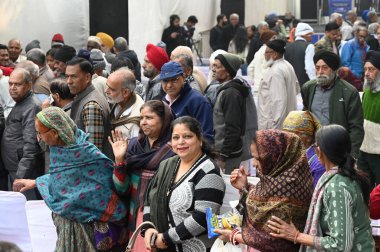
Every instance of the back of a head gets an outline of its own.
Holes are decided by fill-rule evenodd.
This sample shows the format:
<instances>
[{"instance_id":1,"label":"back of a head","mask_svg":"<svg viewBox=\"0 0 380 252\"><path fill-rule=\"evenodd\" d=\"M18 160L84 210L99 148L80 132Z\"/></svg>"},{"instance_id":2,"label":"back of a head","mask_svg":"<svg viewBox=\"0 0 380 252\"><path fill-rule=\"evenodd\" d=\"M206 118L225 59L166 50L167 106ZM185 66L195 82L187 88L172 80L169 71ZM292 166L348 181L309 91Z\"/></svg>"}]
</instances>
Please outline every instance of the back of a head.
<instances>
[{"instance_id":1,"label":"back of a head","mask_svg":"<svg viewBox=\"0 0 380 252\"><path fill-rule=\"evenodd\" d=\"M319 129L316 134L316 142L320 149L326 156L331 162L339 166L343 166L347 158L350 154L351 150L351 142L349 134L347 130L343 126L332 124L333 125L324 126Z\"/></svg>"},{"instance_id":2,"label":"back of a head","mask_svg":"<svg viewBox=\"0 0 380 252\"><path fill-rule=\"evenodd\" d=\"M27 58L27 60L29 60L40 66L44 66L46 62L46 57L44 53L41 49L37 48L33 48L35 49L32 49L26 54Z\"/></svg>"},{"instance_id":3,"label":"back of a head","mask_svg":"<svg viewBox=\"0 0 380 252\"><path fill-rule=\"evenodd\" d=\"M177 55L181 54L185 54L189 56L190 57L192 57L192 52L190 48L186 46L177 46L172 52L170 58L171 56L171 59L175 58Z\"/></svg>"},{"instance_id":4,"label":"back of a head","mask_svg":"<svg viewBox=\"0 0 380 252\"><path fill-rule=\"evenodd\" d=\"M134 70L135 70L132 62L129 58L123 57L116 57L114 61L111 65L111 73L123 67L126 67L130 69L130 70L134 72Z\"/></svg>"},{"instance_id":5,"label":"back of a head","mask_svg":"<svg viewBox=\"0 0 380 252\"><path fill-rule=\"evenodd\" d=\"M92 64L87 60L83 58L77 57L75 57L66 63L67 66L72 66L79 65L80 68L82 72L91 74L92 76L94 71Z\"/></svg>"},{"instance_id":6,"label":"back of a head","mask_svg":"<svg viewBox=\"0 0 380 252\"><path fill-rule=\"evenodd\" d=\"M62 78L56 78L49 82L50 86L50 92L53 94L57 93L58 95L59 93L60 98L64 100L73 100L74 96L74 95L70 93L70 90L66 81Z\"/></svg>"},{"instance_id":7,"label":"back of a head","mask_svg":"<svg viewBox=\"0 0 380 252\"><path fill-rule=\"evenodd\" d=\"M15 244L8 242L4 241L0 241L0 252L21 252L21 249Z\"/></svg>"},{"instance_id":8,"label":"back of a head","mask_svg":"<svg viewBox=\"0 0 380 252\"><path fill-rule=\"evenodd\" d=\"M114 43L114 47L118 52L125 51L126 51L128 47L128 43L126 39L122 37L119 37L115 39Z\"/></svg>"},{"instance_id":9,"label":"back of a head","mask_svg":"<svg viewBox=\"0 0 380 252\"><path fill-rule=\"evenodd\" d=\"M32 78L34 79L38 77L39 75L39 68L36 64L29 60L24 60L17 64L15 68L18 69L18 68L22 68L28 71Z\"/></svg>"}]
</instances>

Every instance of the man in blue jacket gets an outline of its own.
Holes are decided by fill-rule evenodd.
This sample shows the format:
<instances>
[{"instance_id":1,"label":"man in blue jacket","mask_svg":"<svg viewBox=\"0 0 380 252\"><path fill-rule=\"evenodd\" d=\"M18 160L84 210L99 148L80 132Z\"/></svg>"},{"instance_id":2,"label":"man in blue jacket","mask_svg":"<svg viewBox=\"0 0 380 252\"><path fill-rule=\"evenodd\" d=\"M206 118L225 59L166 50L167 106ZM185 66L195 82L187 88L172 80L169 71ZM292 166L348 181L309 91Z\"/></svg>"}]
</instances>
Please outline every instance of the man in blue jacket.
<instances>
[{"instance_id":1,"label":"man in blue jacket","mask_svg":"<svg viewBox=\"0 0 380 252\"><path fill-rule=\"evenodd\" d=\"M182 66L176 62L168 62L162 66L160 76L162 88L166 94L163 101L169 104L169 105L175 113L177 117L186 116L191 116L197 119L200 123L202 127L204 136L210 143L214 143L213 112L210 102L201 94L197 90L192 89L188 81L184 81L186 80Z\"/></svg>"},{"instance_id":2,"label":"man in blue jacket","mask_svg":"<svg viewBox=\"0 0 380 252\"><path fill-rule=\"evenodd\" d=\"M365 39L368 34L368 30L364 27L358 26L355 32L355 37L344 44L341 54L341 65L345 67L349 68L354 76L354 79L350 82L355 86L358 91L362 91L362 86L364 61L366 57L366 54L369 49L369 47L366 42Z\"/></svg>"}]
</instances>

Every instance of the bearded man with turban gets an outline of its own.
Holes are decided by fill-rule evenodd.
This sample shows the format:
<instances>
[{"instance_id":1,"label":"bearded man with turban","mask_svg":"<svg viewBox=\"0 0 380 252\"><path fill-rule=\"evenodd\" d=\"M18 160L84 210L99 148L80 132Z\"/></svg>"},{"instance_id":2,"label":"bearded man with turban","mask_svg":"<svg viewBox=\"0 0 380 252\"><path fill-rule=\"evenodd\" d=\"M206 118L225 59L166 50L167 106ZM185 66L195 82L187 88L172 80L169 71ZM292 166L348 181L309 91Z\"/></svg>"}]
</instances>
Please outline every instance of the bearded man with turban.
<instances>
[{"instance_id":1,"label":"bearded man with turban","mask_svg":"<svg viewBox=\"0 0 380 252\"><path fill-rule=\"evenodd\" d=\"M356 158L358 157L359 149L362 143L364 135L363 122L363 112L360 97L358 91L350 84L337 76L337 71L340 65L340 57L334 53L324 50L320 50L314 55L313 60L315 65L317 78L304 84L301 91L303 100L304 110L308 110L312 112L322 125L338 124L344 127L349 133L352 144L352 155Z\"/></svg>"}]
</instances>

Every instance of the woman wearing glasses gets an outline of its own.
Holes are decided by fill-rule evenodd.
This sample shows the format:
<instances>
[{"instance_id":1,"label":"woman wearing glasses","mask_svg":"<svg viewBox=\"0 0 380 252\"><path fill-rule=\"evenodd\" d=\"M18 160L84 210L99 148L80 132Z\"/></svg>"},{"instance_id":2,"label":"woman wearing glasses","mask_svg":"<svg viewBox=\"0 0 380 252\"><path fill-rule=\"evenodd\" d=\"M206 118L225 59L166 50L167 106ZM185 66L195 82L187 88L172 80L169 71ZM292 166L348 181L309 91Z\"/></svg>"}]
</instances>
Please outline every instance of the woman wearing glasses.
<instances>
[{"instance_id":1,"label":"woman wearing glasses","mask_svg":"<svg viewBox=\"0 0 380 252\"><path fill-rule=\"evenodd\" d=\"M329 125L321 128L316 135L316 141L317 145L316 150L319 160L325 166L326 171L320 179L314 192L308 215L306 226L303 232L292 224L277 217L273 216L267 223L271 231L271 235L276 238L281 238L301 245L300 251L374 251L375 246L371 230L368 207L369 195L369 187L368 180L355 166L355 161L350 154L351 150L351 141L348 133L342 126L336 125Z\"/></svg>"}]
</instances>

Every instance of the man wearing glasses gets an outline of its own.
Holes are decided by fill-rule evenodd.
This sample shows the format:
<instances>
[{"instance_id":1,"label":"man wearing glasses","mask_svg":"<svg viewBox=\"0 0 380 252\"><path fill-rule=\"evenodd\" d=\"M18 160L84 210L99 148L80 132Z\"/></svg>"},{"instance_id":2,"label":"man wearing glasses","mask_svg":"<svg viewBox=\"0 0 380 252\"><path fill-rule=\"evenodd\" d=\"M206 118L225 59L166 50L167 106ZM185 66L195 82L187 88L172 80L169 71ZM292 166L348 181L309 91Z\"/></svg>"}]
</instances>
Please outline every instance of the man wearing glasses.
<instances>
[{"instance_id":1,"label":"man wearing glasses","mask_svg":"<svg viewBox=\"0 0 380 252\"><path fill-rule=\"evenodd\" d=\"M162 66L160 76L162 88L166 95L163 100L165 102L169 104L169 105L175 113L177 117L185 116L189 116L193 117L199 121L202 127L204 137L212 144L214 141L214 134L212 114L213 114L212 108L210 102L201 94L190 86L190 82L184 80L186 79L182 66L177 62L168 62Z\"/></svg>"},{"instance_id":2,"label":"man wearing glasses","mask_svg":"<svg viewBox=\"0 0 380 252\"><path fill-rule=\"evenodd\" d=\"M5 169L5 174L0 179L0 188L7 188L8 172L12 184L15 179L33 179L43 174L44 169L42 152L37 141L37 133L34 126L34 119L36 115L41 109L40 105L32 90L32 78L28 71L22 68L17 68L11 73L9 81L9 94L16 103L14 107L8 116L5 124L5 128L1 142L1 154ZM25 194L28 199L36 199L33 189Z\"/></svg>"},{"instance_id":3,"label":"man wearing glasses","mask_svg":"<svg viewBox=\"0 0 380 252\"><path fill-rule=\"evenodd\" d=\"M355 86L358 91L362 91L363 69L367 51L369 50L369 46L367 44L365 40L368 34L367 27L357 26L354 32L355 33L355 37L344 44L341 54L341 65L349 69L346 69L350 74L354 76L348 81Z\"/></svg>"}]
</instances>

